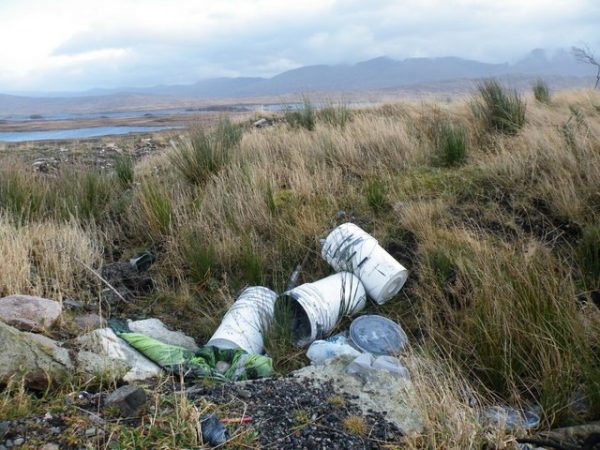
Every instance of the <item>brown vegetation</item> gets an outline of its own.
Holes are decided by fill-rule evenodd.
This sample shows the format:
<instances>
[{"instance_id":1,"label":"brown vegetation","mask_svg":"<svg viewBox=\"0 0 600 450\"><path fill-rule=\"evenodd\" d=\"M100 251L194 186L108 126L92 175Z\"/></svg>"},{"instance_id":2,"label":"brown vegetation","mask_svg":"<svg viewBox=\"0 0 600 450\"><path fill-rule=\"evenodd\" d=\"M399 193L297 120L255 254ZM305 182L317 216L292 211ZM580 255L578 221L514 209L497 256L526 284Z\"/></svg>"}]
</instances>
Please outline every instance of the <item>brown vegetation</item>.
<instances>
[{"instance_id":1,"label":"brown vegetation","mask_svg":"<svg viewBox=\"0 0 600 450\"><path fill-rule=\"evenodd\" d=\"M63 172L58 176L35 175L17 163L3 162L0 171L0 245L2 249L0 293L38 293L58 297L70 295L99 300L97 290L86 291L81 260L97 268L102 254L129 257L142 248L153 248L159 259L151 270L157 289L131 306L176 325L205 343L238 290L248 284L264 283L281 292L293 268L306 258L303 275L307 282L330 272L319 254L318 240L339 220L353 220L375 236L412 274L400 295L384 306L370 308L399 322L410 335L415 355L412 368L426 431L409 445L415 448L471 448L491 437L476 423L477 407L499 400L519 407L531 402L541 404L544 426L567 424L600 417L600 231L600 94L593 91L555 93L550 104L528 100L524 123L504 134L490 126L470 102L442 104L395 104L344 113L344 123L316 118L313 130L282 124L263 129L247 129L220 165L199 167L203 176L185 179L175 162L181 146L143 159L136 165L133 183L118 183L112 173ZM440 145L447 122L460 131L465 145L455 163L440 164ZM302 353L274 346L270 349L281 372L304 363Z\"/></svg>"}]
</instances>

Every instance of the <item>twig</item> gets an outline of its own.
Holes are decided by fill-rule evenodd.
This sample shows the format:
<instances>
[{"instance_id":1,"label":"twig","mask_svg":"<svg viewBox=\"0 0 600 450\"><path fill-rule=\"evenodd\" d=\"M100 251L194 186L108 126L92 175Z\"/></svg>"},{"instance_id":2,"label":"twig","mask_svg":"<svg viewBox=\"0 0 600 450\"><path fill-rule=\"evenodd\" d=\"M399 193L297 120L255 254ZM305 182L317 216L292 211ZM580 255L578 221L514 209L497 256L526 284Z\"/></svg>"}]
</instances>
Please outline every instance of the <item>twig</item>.
<instances>
[{"instance_id":1,"label":"twig","mask_svg":"<svg viewBox=\"0 0 600 450\"><path fill-rule=\"evenodd\" d=\"M98 278L110 289L125 303L131 305L131 303L124 298L113 286L96 271L88 265L75 256L74 258L87 269Z\"/></svg>"}]
</instances>

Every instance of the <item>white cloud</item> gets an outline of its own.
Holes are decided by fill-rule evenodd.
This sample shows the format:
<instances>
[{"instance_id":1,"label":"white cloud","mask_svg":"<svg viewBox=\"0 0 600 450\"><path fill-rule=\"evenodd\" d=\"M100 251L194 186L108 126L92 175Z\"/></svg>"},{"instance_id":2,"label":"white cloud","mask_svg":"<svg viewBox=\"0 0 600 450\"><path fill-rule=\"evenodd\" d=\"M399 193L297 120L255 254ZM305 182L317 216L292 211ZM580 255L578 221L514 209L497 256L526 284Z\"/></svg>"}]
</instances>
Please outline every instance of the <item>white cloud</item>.
<instances>
[{"instance_id":1,"label":"white cloud","mask_svg":"<svg viewBox=\"0 0 600 450\"><path fill-rule=\"evenodd\" d=\"M0 91L35 89L61 90L169 83L190 83L202 78L217 76L269 76L301 65L350 62L386 55L396 58L453 55L500 62L516 58L534 47L568 47L581 41L600 48L600 2L592 0L305 0L298 2L275 0L71 0L1 0L0 5Z\"/></svg>"}]
</instances>

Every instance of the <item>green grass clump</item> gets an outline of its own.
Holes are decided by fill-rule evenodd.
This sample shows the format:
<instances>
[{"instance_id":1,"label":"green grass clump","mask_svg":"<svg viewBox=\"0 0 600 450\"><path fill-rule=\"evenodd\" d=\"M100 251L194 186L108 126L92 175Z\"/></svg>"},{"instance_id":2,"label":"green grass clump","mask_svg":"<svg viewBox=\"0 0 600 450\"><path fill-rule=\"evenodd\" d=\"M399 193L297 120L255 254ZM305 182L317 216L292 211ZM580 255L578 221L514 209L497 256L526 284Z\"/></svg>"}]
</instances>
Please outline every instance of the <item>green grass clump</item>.
<instances>
[{"instance_id":1,"label":"green grass clump","mask_svg":"<svg viewBox=\"0 0 600 450\"><path fill-rule=\"evenodd\" d=\"M189 140L180 140L170 159L173 166L180 175L189 183L193 185L203 184L211 175L217 173L230 162L234 150L240 142L242 134L241 128L227 119L222 119L214 129L208 132L200 128L192 132Z\"/></svg>"},{"instance_id":2,"label":"green grass clump","mask_svg":"<svg viewBox=\"0 0 600 450\"><path fill-rule=\"evenodd\" d=\"M434 166L449 167L457 166L464 163L467 158L467 132L463 125L450 123L445 121L437 125L435 129L435 143L433 159Z\"/></svg>"},{"instance_id":3,"label":"green grass clump","mask_svg":"<svg viewBox=\"0 0 600 450\"><path fill-rule=\"evenodd\" d=\"M339 105L330 104L318 110L316 115L319 120L332 126L344 128L351 119L351 113L347 105L343 104Z\"/></svg>"},{"instance_id":4,"label":"green grass clump","mask_svg":"<svg viewBox=\"0 0 600 450\"><path fill-rule=\"evenodd\" d=\"M45 213L44 206L47 196L51 194L45 185L39 181L39 177L26 172L19 166L0 168L0 209L7 213L17 222L25 222L31 217L35 217Z\"/></svg>"},{"instance_id":5,"label":"green grass clump","mask_svg":"<svg viewBox=\"0 0 600 450\"><path fill-rule=\"evenodd\" d=\"M303 100L303 108L297 110L289 109L285 111L284 117L287 123L291 126L295 128L304 128L310 131L314 130L316 121L316 116L314 108L309 99L306 96Z\"/></svg>"},{"instance_id":6,"label":"green grass clump","mask_svg":"<svg viewBox=\"0 0 600 450\"><path fill-rule=\"evenodd\" d=\"M61 179L62 183L59 187L63 195L64 202L62 205L65 213L79 218L82 220L91 220L100 221L103 216L108 212L110 202L115 192L113 180L109 176L103 173L90 170L79 170L66 175Z\"/></svg>"},{"instance_id":7,"label":"green grass clump","mask_svg":"<svg viewBox=\"0 0 600 450\"><path fill-rule=\"evenodd\" d=\"M264 281L264 264L262 256L254 248L250 240L248 239L243 242L241 248L238 263L241 270L242 280L251 285L262 285Z\"/></svg>"},{"instance_id":8,"label":"green grass clump","mask_svg":"<svg viewBox=\"0 0 600 450\"><path fill-rule=\"evenodd\" d=\"M380 179L376 178L371 181L366 185L365 192L365 197L369 206L373 211L377 212L385 209L388 205L387 192L386 187Z\"/></svg>"},{"instance_id":9,"label":"green grass clump","mask_svg":"<svg viewBox=\"0 0 600 450\"><path fill-rule=\"evenodd\" d=\"M122 186L126 187L130 186L133 182L134 178L134 159L127 155L120 155L115 161L115 172Z\"/></svg>"},{"instance_id":10,"label":"green grass clump","mask_svg":"<svg viewBox=\"0 0 600 450\"><path fill-rule=\"evenodd\" d=\"M485 81L478 86L479 97L474 104L474 111L476 115L481 118L485 126L488 130L511 135L517 134L525 123L525 118L526 106L525 102L515 90L508 90L501 85L496 79L490 79Z\"/></svg>"},{"instance_id":11,"label":"green grass clump","mask_svg":"<svg viewBox=\"0 0 600 450\"><path fill-rule=\"evenodd\" d=\"M170 196L163 186L153 181L144 181L140 187L138 193L138 203L139 213L136 219L137 223L137 227L141 230L147 230L148 234L154 239L159 239L168 234L171 226L173 211L173 204Z\"/></svg>"},{"instance_id":12,"label":"green grass clump","mask_svg":"<svg viewBox=\"0 0 600 450\"><path fill-rule=\"evenodd\" d=\"M589 289L594 289L600 287L600 225L595 224L584 228L582 237L579 242L576 252L583 275L584 281Z\"/></svg>"},{"instance_id":13,"label":"green grass clump","mask_svg":"<svg viewBox=\"0 0 600 450\"><path fill-rule=\"evenodd\" d=\"M183 254L184 260L187 266L190 277L193 282L203 284L208 280L218 266L219 262L213 245L204 241L200 233L194 231L182 234L180 245Z\"/></svg>"},{"instance_id":14,"label":"green grass clump","mask_svg":"<svg viewBox=\"0 0 600 450\"><path fill-rule=\"evenodd\" d=\"M546 82L542 79L538 79L535 83L532 88L535 99L540 103L549 104L551 99L550 90Z\"/></svg>"}]
</instances>

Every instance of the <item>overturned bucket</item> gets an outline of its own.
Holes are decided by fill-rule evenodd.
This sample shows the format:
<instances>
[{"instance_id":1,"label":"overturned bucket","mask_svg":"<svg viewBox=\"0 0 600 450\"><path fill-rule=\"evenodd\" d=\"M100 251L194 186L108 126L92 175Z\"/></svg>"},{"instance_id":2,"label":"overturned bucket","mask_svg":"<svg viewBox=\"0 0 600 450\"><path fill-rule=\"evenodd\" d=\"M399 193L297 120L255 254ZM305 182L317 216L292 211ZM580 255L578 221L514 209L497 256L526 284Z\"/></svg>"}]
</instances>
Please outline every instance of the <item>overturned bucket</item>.
<instances>
[{"instance_id":1,"label":"overturned bucket","mask_svg":"<svg viewBox=\"0 0 600 450\"><path fill-rule=\"evenodd\" d=\"M346 315L352 315L363 309L366 303L366 292L358 277L348 272L340 272L315 282L301 285L282 294L280 301L288 301L290 306L292 338L298 346L305 346L317 339L324 337L333 330L340 319Z\"/></svg>"},{"instance_id":2,"label":"overturned bucket","mask_svg":"<svg viewBox=\"0 0 600 450\"><path fill-rule=\"evenodd\" d=\"M243 291L224 317L220 325L206 345L224 349L242 349L249 353L256 354L262 354L264 349L263 334L270 324L274 313L274 306L277 296L276 292L264 287L248 287Z\"/></svg>"},{"instance_id":3,"label":"overturned bucket","mask_svg":"<svg viewBox=\"0 0 600 450\"><path fill-rule=\"evenodd\" d=\"M333 230L324 241L321 254L324 259L337 271L350 271L361 280L369 296L378 304L383 304L398 293L407 279L408 271L386 251L378 244L377 240L357 226L351 223L345 223Z\"/></svg>"}]
</instances>

